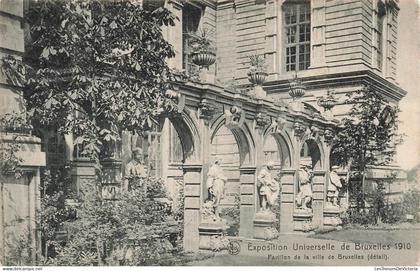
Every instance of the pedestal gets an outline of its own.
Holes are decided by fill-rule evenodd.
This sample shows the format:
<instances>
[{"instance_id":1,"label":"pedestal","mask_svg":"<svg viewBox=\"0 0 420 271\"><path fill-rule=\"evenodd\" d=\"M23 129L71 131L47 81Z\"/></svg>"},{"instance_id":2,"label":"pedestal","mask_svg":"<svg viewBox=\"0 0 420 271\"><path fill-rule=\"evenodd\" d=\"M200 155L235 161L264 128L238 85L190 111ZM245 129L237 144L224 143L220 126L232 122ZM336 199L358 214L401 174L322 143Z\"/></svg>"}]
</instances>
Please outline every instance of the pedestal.
<instances>
[{"instance_id":1,"label":"pedestal","mask_svg":"<svg viewBox=\"0 0 420 271\"><path fill-rule=\"evenodd\" d=\"M205 83L214 84L215 82L215 75L210 71L205 68L203 68L199 73L199 77L201 82Z\"/></svg>"},{"instance_id":2,"label":"pedestal","mask_svg":"<svg viewBox=\"0 0 420 271\"><path fill-rule=\"evenodd\" d=\"M328 228L332 228L341 229L342 221L340 217L340 210L339 206L335 206L333 205L329 202L327 202L324 209L324 217L323 221L324 227Z\"/></svg>"},{"instance_id":3,"label":"pedestal","mask_svg":"<svg viewBox=\"0 0 420 271\"><path fill-rule=\"evenodd\" d=\"M257 239L271 240L277 238L279 234L275 226L276 221L277 221L274 213L270 212L258 212L257 214L256 212L253 222L253 237Z\"/></svg>"},{"instance_id":4,"label":"pedestal","mask_svg":"<svg viewBox=\"0 0 420 271\"><path fill-rule=\"evenodd\" d=\"M219 251L227 247L228 239L224 236L227 228L226 221L222 220L221 221L209 222L204 223L200 223L199 228L199 249L206 250Z\"/></svg>"},{"instance_id":5,"label":"pedestal","mask_svg":"<svg viewBox=\"0 0 420 271\"><path fill-rule=\"evenodd\" d=\"M304 105L301 101L297 100L295 100L290 103L290 109L296 112L303 112L304 110Z\"/></svg>"},{"instance_id":6,"label":"pedestal","mask_svg":"<svg viewBox=\"0 0 420 271\"><path fill-rule=\"evenodd\" d=\"M313 230L312 220L313 216L313 213L311 209L296 209L294 212L293 216L294 230L297 231L307 232Z\"/></svg>"},{"instance_id":7,"label":"pedestal","mask_svg":"<svg viewBox=\"0 0 420 271\"><path fill-rule=\"evenodd\" d=\"M265 92L261 85L255 85L252 90L251 95L255 96L255 98L260 99L266 98L267 94L266 95L266 90Z\"/></svg>"},{"instance_id":8,"label":"pedestal","mask_svg":"<svg viewBox=\"0 0 420 271\"><path fill-rule=\"evenodd\" d=\"M102 183L102 189L101 193L103 199L108 200L115 200L120 196L121 192L121 181L122 177L121 170L121 161L116 159L109 158L101 161L103 167L102 172L103 170Z\"/></svg>"}]
</instances>

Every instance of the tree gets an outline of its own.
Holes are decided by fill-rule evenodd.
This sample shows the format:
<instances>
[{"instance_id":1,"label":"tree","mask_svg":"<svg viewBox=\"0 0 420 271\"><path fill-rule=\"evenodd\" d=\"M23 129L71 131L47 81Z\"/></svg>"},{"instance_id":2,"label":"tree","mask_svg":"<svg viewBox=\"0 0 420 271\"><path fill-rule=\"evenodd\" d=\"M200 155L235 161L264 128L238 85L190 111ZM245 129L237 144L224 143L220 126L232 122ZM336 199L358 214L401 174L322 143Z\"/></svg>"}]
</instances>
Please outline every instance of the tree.
<instances>
[{"instance_id":1,"label":"tree","mask_svg":"<svg viewBox=\"0 0 420 271\"><path fill-rule=\"evenodd\" d=\"M118 141L121 130L140 131L150 128L162 112L171 110L171 100L165 97L165 93L170 87L171 72L167 65L166 60L174 55L173 47L163 38L161 27L174 24L175 17L166 9L147 10L129 1L74 0L70 1L45 0L32 2L26 17L30 26L30 41L24 60L26 71L25 97L27 102L28 112L33 121L40 126L50 126L58 128L61 133L72 133L75 137L75 144L81 148L84 155L97 159L107 143Z\"/></svg>"},{"instance_id":2,"label":"tree","mask_svg":"<svg viewBox=\"0 0 420 271\"><path fill-rule=\"evenodd\" d=\"M141 178L132 176L129 181L133 182L132 190L122 195L118 201L101 201L93 186L88 193L90 194L78 209L78 215L79 219L67 225L69 233L69 241L63 246L57 248L57 256L50 260L47 264L58 265L147 265L159 263L168 254L173 253L175 249L179 248L176 237L179 233L178 225L173 218L170 208L165 202L159 201L159 198L164 197L166 193L162 182L152 178Z\"/></svg>"},{"instance_id":3,"label":"tree","mask_svg":"<svg viewBox=\"0 0 420 271\"><path fill-rule=\"evenodd\" d=\"M27 116L35 127L49 128L65 134L74 134L75 145L100 168L100 159L112 155L109 148L119 141L122 129L141 133L150 128L164 112L171 112L173 108L172 100L165 95L171 87L172 74L165 60L174 56L174 49L164 38L161 30L162 26L174 25L175 17L166 8L146 9L130 1L73 0L67 1L46 0L31 2L25 17L30 28L29 39L23 61L10 56L3 59L2 67L9 80L22 87L27 107ZM151 222L144 219L153 215L155 222L163 222L169 217L149 208L158 205L152 199L155 194L146 196L139 192L125 195L119 202L103 202L100 197L99 188L96 183L87 192L77 208L77 219L68 224L71 240L62 247L54 241L56 231L68 220L72 212L64 203L67 195L62 188L65 173L63 169L50 177L43 177L45 191L42 201L43 210L39 214L45 247L44 256L55 256L48 252L50 243L58 254L53 261L62 264L73 260L78 264L100 264L107 260L101 246L132 240L129 233L140 235ZM160 249L151 246L148 252L161 253ZM129 210L136 211L136 215L123 217ZM155 239L148 238L149 242L155 243ZM137 227L135 231L127 227ZM153 259L153 255L144 259Z\"/></svg>"},{"instance_id":4,"label":"tree","mask_svg":"<svg viewBox=\"0 0 420 271\"><path fill-rule=\"evenodd\" d=\"M342 119L333 142L332 155L332 159L333 163L343 166L349 166L351 174L350 175L351 182L362 184L369 166L381 165L385 165L392 161L393 156L395 153L395 146L401 142L402 136L397 133L398 127L398 107L394 106L370 86L365 87L349 95L346 104L351 105L351 109L346 117ZM358 207L363 207L364 198L363 191L363 187L354 187L354 192L359 194L358 203Z\"/></svg>"}]
</instances>

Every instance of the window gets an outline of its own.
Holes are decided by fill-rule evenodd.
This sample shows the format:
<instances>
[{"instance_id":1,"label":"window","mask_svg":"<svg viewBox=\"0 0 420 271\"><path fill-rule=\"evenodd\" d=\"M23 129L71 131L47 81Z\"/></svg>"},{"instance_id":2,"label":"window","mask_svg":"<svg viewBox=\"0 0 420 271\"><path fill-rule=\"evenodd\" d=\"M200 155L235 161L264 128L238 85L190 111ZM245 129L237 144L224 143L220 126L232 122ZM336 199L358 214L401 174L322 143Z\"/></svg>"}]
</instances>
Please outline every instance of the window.
<instances>
[{"instance_id":1,"label":"window","mask_svg":"<svg viewBox=\"0 0 420 271\"><path fill-rule=\"evenodd\" d=\"M311 29L310 20L311 22L310 4L305 2L300 3L285 3L283 12L284 16L285 49L285 71L291 71L306 70L310 65L310 43Z\"/></svg>"},{"instance_id":2,"label":"window","mask_svg":"<svg viewBox=\"0 0 420 271\"><path fill-rule=\"evenodd\" d=\"M152 130L147 133L147 157L145 157L145 161L148 169L149 171L149 176L152 176L157 178L161 177L161 169L162 171L161 164L161 128L157 126L154 126Z\"/></svg>"},{"instance_id":3,"label":"window","mask_svg":"<svg viewBox=\"0 0 420 271\"><path fill-rule=\"evenodd\" d=\"M198 66L192 63L190 56L191 51L189 41L190 34L196 32L198 29L201 16L201 9L189 4L185 4L183 8L182 16L183 42L183 68L187 73L191 75L198 71Z\"/></svg>"},{"instance_id":4,"label":"window","mask_svg":"<svg viewBox=\"0 0 420 271\"><path fill-rule=\"evenodd\" d=\"M170 124L169 134L170 140L170 164L182 164L183 157L183 153L181 141L179 136L176 130L173 126L174 125Z\"/></svg>"},{"instance_id":5,"label":"window","mask_svg":"<svg viewBox=\"0 0 420 271\"><path fill-rule=\"evenodd\" d=\"M377 27L377 31L376 29L377 35L377 40L376 38L377 44L376 43L377 52L377 57L376 57L378 69L382 70L383 62L383 25L384 19L386 12L386 10L383 3L381 2L382 1L378 2L378 6Z\"/></svg>"}]
</instances>

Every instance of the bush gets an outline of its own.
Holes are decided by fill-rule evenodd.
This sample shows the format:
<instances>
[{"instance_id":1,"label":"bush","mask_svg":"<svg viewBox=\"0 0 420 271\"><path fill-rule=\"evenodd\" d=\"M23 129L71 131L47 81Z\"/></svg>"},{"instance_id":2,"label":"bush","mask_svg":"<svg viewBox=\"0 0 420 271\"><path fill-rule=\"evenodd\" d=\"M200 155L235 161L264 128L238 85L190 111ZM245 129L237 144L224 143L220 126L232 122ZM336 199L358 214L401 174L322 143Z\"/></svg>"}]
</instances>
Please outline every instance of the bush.
<instances>
[{"instance_id":1,"label":"bush","mask_svg":"<svg viewBox=\"0 0 420 271\"><path fill-rule=\"evenodd\" d=\"M239 232L240 222L240 199L239 195L235 194L234 206L230 207L227 207L223 208L220 214L221 217L226 219L227 221L228 226L227 233L228 236L238 236Z\"/></svg>"},{"instance_id":2,"label":"bush","mask_svg":"<svg viewBox=\"0 0 420 271\"><path fill-rule=\"evenodd\" d=\"M400 222L404 219L403 203L394 203L392 204L388 204L388 205L384 207L384 210L382 216L382 222L392 224Z\"/></svg>"},{"instance_id":3,"label":"bush","mask_svg":"<svg viewBox=\"0 0 420 271\"><path fill-rule=\"evenodd\" d=\"M371 212L370 212L368 208L363 209L359 209L354 207L350 207L342 218L343 224L358 224L363 225L374 224L375 219Z\"/></svg>"},{"instance_id":4,"label":"bush","mask_svg":"<svg viewBox=\"0 0 420 271\"><path fill-rule=\"evenodd\" d=\"M414 221L420 222L419 212L420 210L420 191L415 189L407 192L403 195L401 209L402 207L402 213L405 215L413 215L414 217Z\"/></svg>"},{"instance_id":5,"label":"bush","mask_svg":"<svg viewBox=\"0 0 420 271\"><path fill-rule=\"evenodd\" d=\"M419 222L420 196L420 192L417 190L411 190L403 194L400 202L387 204L385 201L385 195L381 186L379 184L377 190L371 193L365 195L366 202L369 203L369 207L364 206L356 206L349 208L347 212L342 216L343 224L359 224L363 225L376 224L380 221L384 223L393 224L403 222L407 220L407 215L413 215L413 222Z\"/></svg>"},{"instance_id":6,"label":"bush","mask_svg":"<svg viewBox=\"0 0 420 271\"><path fill-rule=\"evenodd\" d=\"M110 201L103 201L94 193L87 195L78 210L78 219L68 224L69 237L70 241L57 249L57 256L48 263L55 265L149 265L158 264L164 258L170 256L179 251L179 227L166 203L159 199L166 194L164 187L160 180L152 178L138 178L130 180L134 183L131 190L121 195L120 200Z\"/></svg>"}]
</instances>

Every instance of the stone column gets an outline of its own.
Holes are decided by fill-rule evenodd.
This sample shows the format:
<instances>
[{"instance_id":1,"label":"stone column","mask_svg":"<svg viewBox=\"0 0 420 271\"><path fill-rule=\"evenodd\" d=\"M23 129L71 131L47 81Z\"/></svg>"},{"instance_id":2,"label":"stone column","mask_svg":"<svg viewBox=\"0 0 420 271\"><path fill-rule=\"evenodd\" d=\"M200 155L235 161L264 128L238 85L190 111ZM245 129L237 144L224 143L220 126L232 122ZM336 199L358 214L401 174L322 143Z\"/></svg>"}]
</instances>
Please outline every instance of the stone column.
<instances>
[{"instance_id":1,"label":"stone column","mask_svg":"<svg viewBox=\"0 0 420 271\"><path fill-rule=\"evenodd\" d=\"M325 175L324 190L323 219L322 223L322 227L330 228L332 227L334 228L339 227L342 223L340 216L341 211L339 206L334 206L328 202L327 203L328 188L330 180L330 170L331 166L330 157L331 147L330 143L331 137L329 140L325 139L326 144L324 148L325 156L325 164L324 168L326 171ZM329 134L325 135L324 134L324 138L329 136ZM339 176L342 177L343 173L340 173ZM344 174L345 176L347 172L345 172Z\"/></svg>"},{"instance_id":2,"label":"stone column","mask_svg":"<svg viewBox=\"0 0 420 271\"><path fill-rule=\"evenodd\" d=\"M326 47L325 36L325 27L326 29L325 20L325 0L311 0L311 8L312 12L311 17L311 26L312 30L311 41L312 50L311 55L311 62L310 64L311 68L317 68L326 66L325 59L325 51Z\"/></svg>"},{"instance_id":3,"label":"stone column","mask_svg":"<svg viewBox=\"0 0 420 271\"><path fill-rule=\"evenodd\" d=\"M281 170L280 185L281 185L280 210L280 233L288 233L293 232L293 214L295 206L295 196L296 198L295 189L295 176L296 170L291 168L292 169L287 169Z\"/></svg>"},{"instance_id":4,"label":"stone column","mask_svg":"<svg viewBox=\"0 0 420 271\"><path fill-rule=\"evenodd\" d=\"M175 52L175 57L168 59L168 63L169 67L179 70L183 69L182 68L183 58L182 56L183 52L183 35L182 31L183 27L182 16L182 11L183 5L181 1L177 0L165 0L165 7L172 12L174 16L175 16L180 20L175 20L175 26L167 26L169 27L163 26L163 32L166 39L173 47Z\"/></svg>"},{"instance_id":5,"label":"stone column","mask_svg":"<svg viewBox=\"0 0 420 271\"><path fill-rule=\"evenodd\" d=\"M314 175L312 181L313 192L312 207L313 213L312 224L314 228L322 228L323 224L323 218L324 204L326 197L326 183L327 179L326 174L326 170L314 170Z\"/></svg>"},{"instance_id":6,"label":"stone column","mask_svg":"<svg viewBox=\"0 0 420 271\"><path fill-rule=\"evenodd\" d=\"M101 191L102 199L109 200L116 200L120 196L123 184L122 183L122 174L121 169L122 163L120 159L110 158L106 158L101 161L102 169Z\"/></svg>"},{"instance_id":7,"label":"stone column","mask_svg":"<svg viewBox=\"0 0 420 271\"><path fill-rule=\"evenodd\" d=\"M256 179L255 174L256 170L255 166L244 166L246 165L240 167L240 223L239 236L244 237L253 238L253 220L256 210L257 195L256 194L255 183Z\"/></svg>"},{"instance_id":8,"label":"stone column","mask_svg":"<svg viewBox=\"0 0 420 271\"><path fill-rule=\"evenodd\" d=\"M200 216L201 196L202 164L183 164L184 176L184 197L185 195L184 204L184 251L197 251L199 248L199 230Z\"/></svg>"},{"instance_id":9,"label":"stone column","mask_svg":"<svg viewBox=\"0 0 420 271\"><path fill-rule=\"evenodd\" d=\"M311 209L298 208L296 201L296 197L299 191L299 181L300 159L300 149L305 139L305 135L308 130L307 124L300 122L295 122L293 126L293 145L297 147L294 148L294 165L296 168L294 179L294 192L293 204L294 208L293 213L293 229L296 231L307 232L313 229L312 223L313 215L313 208ZM312 205L313 203L313 197L312 199Z\"/></svg>"},{"instance_id":10,"label":"stone column","mask_svg":"<svg viewBox=\"0 0 420 271\"><path fill-rule=\"evenodd\" d=\"M266 63L268 67L269 80L273 80L277 79L280 70L279 65L279 47L277 43L278 39L278 35L279 31L278 30L279 24L278 20L282 18L277 16L278 2L279 1L269 0L266 3L266 15L265 13L266 21L266 28L265 39L266 43L265 52Z\"/></svg>"},{"instance_id":11,"label":"stone column","mask_svg":"<svg viewBox=\"0 0 420 271\"><path fill-rule=\"evenodd\" d=\"M19 164L24 176L17 179L13 173L9 174L0 173L0 265L5 263L5 257L7 253L7 244L19 239L21 235L27 238L30 247L33 264L36 258L37 250L40 239L36 231L35 219L40 203L39 193L40 167L45 166L45 153L41 152L41 140L22 127L8 127L0 123L0 142L2 148L15 144L20 145L20 150L14 154L21 160ZM11 56L19 60L24 53L23 1L1 1L0 8L0 67L4 58ZM0 116L8 113L25 111L24 104L21 93L21 89L24 78L7 78L5 73L0 69Z\"/></svg>"},{"instance_id":12,"label":"stone column","mask_svg":"<svg viewBox=\"0 0 420 271\"><path fill-rule=\"evenodd\" d=\"M233 49L236 47L236 18L234 0L228 0L222 1L217 1L216 24L217 29L216 33L217 51L217 61L216 72L217 80L221 82L228 82L233 80L235 72L237 67L236 62L236 56Z\"/></svg>"},{"instance_id":13,"label":"stone column","mask_svg":"<svg viewBox=\"0 0 420 271\"><path fill-rule=\"evenodd\" d=\"M94 165L94 163L88 159L78 159L71 162L71 174L73 182L76 184L76 190L78 195L83 196L87 191L91 191L91 189L96 189L96 175Z\"/></svg>"}]
</instances>

